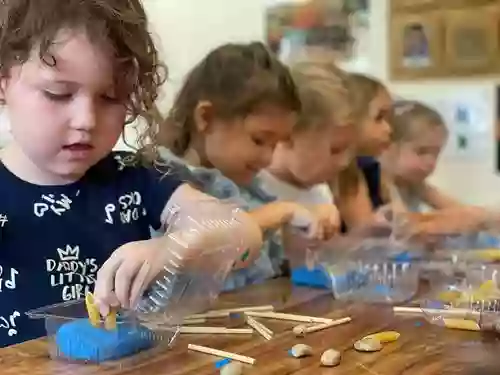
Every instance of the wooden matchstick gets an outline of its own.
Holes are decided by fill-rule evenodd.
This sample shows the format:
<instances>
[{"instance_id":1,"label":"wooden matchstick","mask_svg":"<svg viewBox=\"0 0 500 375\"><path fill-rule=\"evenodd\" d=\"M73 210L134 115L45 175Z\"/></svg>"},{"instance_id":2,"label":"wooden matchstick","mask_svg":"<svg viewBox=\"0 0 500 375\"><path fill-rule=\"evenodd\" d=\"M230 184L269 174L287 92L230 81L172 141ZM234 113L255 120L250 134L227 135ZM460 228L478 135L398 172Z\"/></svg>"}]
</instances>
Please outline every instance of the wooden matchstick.
<instances>
[{"instance_id":1,"label":"wooden matchstick","mask_svg":"<svg viewBox=\"0 0 500 375\"><path fill-rule=\"evenodd\" d=\"M320 323L327 324L332 322L332 319L299 315L281 313L267 312L259 312L249 311L244 313L245 315L253 317L267 318L271 319L292 321L310 323Z\"/></svg>"},{"instance_id":2,"label":"wooden matchstick","mask_svg":"<svg viewBox=\"0 0 500 375\"><path fill-rule=\"evenodd\" d=\"M271 340L273 335L272 331L271 331L266 327L256 320L249 316L246 316L246 320L248 325L253 328L267 340Z\"/></svg>"},{"instance_id":3,"label":"wooden matchstick","mask_svg":"<svg viewBox=\"0 0 500 375\"><path fill-rule=\"evenodd\" d=\"M185 325L193 325L206 323L207 319L203 318L199 318L197 319L188 319L184 320L182 324Z\"/></svg>"},{"instance_id":4,"label":"wooden matchstick","mask_svg":"<svg viewBox=\"0 0 500 375\"><path fill-rule=\"evenodd\" d=\"M319 324L311 326L300 325L295 327L294 326L293 333L297 336L304 336L305 334L314 332L326 329L332 327L350 322L352 319L349 317L339 319L331 321L333 322L323 324Z\"/></svg>"},{"instance_id":5,"label":"wooden matchstick","mask_svg":"<svg viewBox=\"0 0 500 375\"><path fill-rule=\"evenodd\" d=\"M419 315L426 314L436 315L459 316L480 316L480 312L470 309L461 308L445 309L422 308L418 307L399 307L395 306L397 307L393 307L393 312L400 314L415 314Z\"/></svg>"},{"instance_id":6,"label":"wooden matchstick","mask_svg":"<svg viewBox=\"0 0 500 375\"><path fill-rule=\"evenodd\" d=\"M210 327L190 326L180 327L180 333L183 334L253 334L254 330L249 328L234 329L222 327Z\"/></svg>"},{"instance_id":7,"label":"wooden matchstick","mask_svg":"<svg viewBox=\"0 0 500 375\"><path fill-rule=\"evenodd\" d=\"M253 358L233 353L207 347L191 344L188 345L188 350L196 351L201 353L208 354L224 358L228 358L234 360L245 363L253 365L257 361Z\"/></svg>"},{"instance_id":8,"label":"wooden matchstick","mask_svg":"<svg viewBox=\"0 0 500 375\"><path fill-rule=\"evenodd\" d=\"M208 311L205 313L199 314L195 314L187 317L186 320L205 318L220 318L227 317L233 313L243 313L247 311L274 311L274 307L271 305L267 305L263 306L252 306L236 308L229 309L215 310Z\"/></svg>"}]
</instances>

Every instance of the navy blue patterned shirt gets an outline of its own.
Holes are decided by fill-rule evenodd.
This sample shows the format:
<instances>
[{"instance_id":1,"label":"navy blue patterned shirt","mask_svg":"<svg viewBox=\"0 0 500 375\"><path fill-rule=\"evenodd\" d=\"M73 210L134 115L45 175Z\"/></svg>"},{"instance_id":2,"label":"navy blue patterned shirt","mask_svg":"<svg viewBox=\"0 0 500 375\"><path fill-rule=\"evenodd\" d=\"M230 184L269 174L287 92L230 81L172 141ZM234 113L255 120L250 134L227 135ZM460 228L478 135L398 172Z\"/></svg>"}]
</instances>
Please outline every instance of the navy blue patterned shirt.
<instances>
[{"instance_id":1,"label":"navy blue patterned shirt","mask_svg":"<svg viewBox=\"0 0 500 375\"><path fill-rule=\"evenodd\" d=\"M39 186L23 181L9 171L4 165L0 165L0 348L45 335L44 320L32 320L25 315L28 310L84 297L86 291L93 291L97 270L117 248L126 243L151 238L151 228L157 230L161 228L161 215L168 201L181 182L156 170L127 164L123 160L133 154L121 152L113 152L89 170L83 178L74 183L62 186Z\"/></svg>"}]
</instances>

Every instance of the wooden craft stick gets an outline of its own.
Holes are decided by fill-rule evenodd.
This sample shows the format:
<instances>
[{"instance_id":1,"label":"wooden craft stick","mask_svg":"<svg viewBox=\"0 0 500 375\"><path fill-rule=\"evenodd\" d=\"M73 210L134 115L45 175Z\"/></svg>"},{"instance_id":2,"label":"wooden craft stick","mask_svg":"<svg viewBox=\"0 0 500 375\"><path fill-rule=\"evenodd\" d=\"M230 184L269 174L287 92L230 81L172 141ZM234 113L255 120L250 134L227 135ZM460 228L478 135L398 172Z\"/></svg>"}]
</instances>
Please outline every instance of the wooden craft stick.
<instances>
[{"instance_id":1,"label":"wooden craft stick","mask_svg":"<svg viewBox=\"0 0 500 375\"><path fill-rule=\"evenodd\" d=\"M203 318L220 318L229 316L232 313L243 313L247 311L274 311L274 307L271 305L265 305L263 306L252 306L236 308L228 309L216 310L212 310L205 313L199 314L195 314L187 317L186 320L196 319Z\"/></svg>"},{"instance_id":2,"label":"wooden craft stick","mask_svg":"<svg viewBox=\"0 0 500 375\"><path fill-rule=\"evenodd\" d=\"M267 312L261 312L249 311L244 313L248 316L280 320L284 320L301 322L310 323L321 323L326 324L332 322L332 319L299 315L281 313Z\"/></svg>"},{"instance_id":3,"label":"wooden craft stick","mask_svg":"<svg viewBox=\"0 0 500 375\"><path fill-rule=\"evenodd\" d=\"M224 358L228 358L234 360L245 363L253 365L257 361L253 358L234 353L223 351L217 349L191 344L188 345L188 350L196 351L201 353L208 354Z\"/></svg>"},{"instance_id":4,"label":"wooden craft stick","mask_svg":"<svg viewBox=\"0 0 500 375\"><path fill-rule=\"evenodd\" d=\"M253 334L253 329L247 328L234 329L222 327L212 327L190 326L180 327L180 333L189 334Z\"/></svg>"},{"instance_id":5,"label":"wooden craft stick","mask_svg":"<svg viewBox=\"0 0 500 375\"><path fill-rule=\"evenodd\" d=\"M430 314L437 315L460 316L480 316L480 312L470 309L461 308L445 309L433 309L429 308L409 307L393 307L393 313L412 314L426 314L424 313Z\"/></svg>"},{"instance_id":6,"label":"wooden craft stick","mask_svg":"<svg viewBox=\"0 0 500 375\"><path fill-rule=\"evenodd\" d=\"M329 323L325 323L309 326L301 325L294 327L293 331L295 335L300 336L302 336L308 333L310 333L322 330L343 324L350 322L352 320L350 317L347 317L335 320L334 320Z\"/></svg>"},{"instance_id":7,"label":"wooden craft stick","mask_svg":"<svg viewBox=\"0 0 500 375\"><path fill-rule=\"evenodd\" d=\"M200 318L196 319L187 319L183 321L183 325L193 325L206 323L207 319L205 318Z\"/></svg>"},{"instance_id":8,"label":"wooden craft stick","mask_svg":"<svg viewBox=\"0 0 500 375\"><path fill-rule=\"evenodd\" d=\"M251 317L247 315L246 320L248 325L253 328L261 335L266 339L269 340L273 339L272 338L272 332L266 327Z\"/></svg>"}]
</instances>

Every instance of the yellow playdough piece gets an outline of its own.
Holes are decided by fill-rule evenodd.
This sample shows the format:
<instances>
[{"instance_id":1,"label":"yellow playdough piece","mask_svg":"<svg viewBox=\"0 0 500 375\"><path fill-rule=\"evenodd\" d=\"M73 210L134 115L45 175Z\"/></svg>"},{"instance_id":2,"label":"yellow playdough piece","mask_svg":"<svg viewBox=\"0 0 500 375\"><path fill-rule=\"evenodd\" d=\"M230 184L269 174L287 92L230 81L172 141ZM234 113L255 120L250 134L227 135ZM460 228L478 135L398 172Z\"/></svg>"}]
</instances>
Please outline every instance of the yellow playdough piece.
<instances>
[{"instance_id":1,"label":"yellow playdough piece","mask_svg":"<svg viewBox=\"0 0 500 375\"><path fill-rule=\"evenodd\" d=\"M453 319L449 318L451 319L443 319L444 324L446 328L463 330L476 331L480 331L480 328L477 322L473 320L463 319Z\"/></svg>"},{"instance_id":2,"label":"yellow playdough piece","mask_svg":"<svg viewBox=\"0 0 500 375\"><path fill-rule=\"evenodd\" d=\"M400 333L399 333L395 331L383 331L385 332L381 332L369 335L362 338L361 340L368 340L375 339L379 341L381 343L387 343L396 341L400 336Z\"/></svg>"}]
</instances>

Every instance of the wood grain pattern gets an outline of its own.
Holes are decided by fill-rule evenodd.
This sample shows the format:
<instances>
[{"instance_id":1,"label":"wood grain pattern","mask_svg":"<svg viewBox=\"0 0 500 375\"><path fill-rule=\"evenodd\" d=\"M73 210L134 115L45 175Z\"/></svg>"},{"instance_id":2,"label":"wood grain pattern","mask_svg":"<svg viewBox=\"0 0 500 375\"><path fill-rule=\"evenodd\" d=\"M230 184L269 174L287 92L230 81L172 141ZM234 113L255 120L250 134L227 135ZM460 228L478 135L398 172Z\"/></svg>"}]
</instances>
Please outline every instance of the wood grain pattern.
<instances>
[{"instance_id":1,"label":"wood grain pattern","mask_svg":"<svg viewBox=\"0 0 500 375\"><path fill-rule=\"evenodd\" d=\"M304 338L296 338L292 332L295 323L270 320L261 320L275 333L272 340L267 341L256 333L250 337L243 335L239 337L220 335L181 335L173 347L144 364L125 368L70 364L48 359L46 340L37 340L2 349L0 353L0 374L5 375L113 375L117 374L138 375L158 374L173 375L214 375L219 373L214 364L221 358L187 351L188 343L207 346L252 357L258 360L254 366L245 365L245 374L272 375L290 374L297 375L352 375L356 374L377 375L497 375L500 370L500 343L497 338L476 332L450 330L429 324L423 318L394 316L390 306L369 306L338 301L334 301L329 292L300 288L292 288L288 280L279 279L235 293L223 295L217 308L239 307L245 305L273 304L277 311L298 314L321 316L334 319L348 316L352 316L352 322L308 335ZM361 337L384 330L394 330L402 333L398 341L386 345L382 351L375 353L358 353L353 348L353 343ZM333 348L342 352L342 362L337 368L320 368L320 358L323 350ZM314 356L301 359L289 357L287 351L298 342L313 346ZM222 319L217 321L221 326L230 323Z\"/></svg>"}]
</instances>

